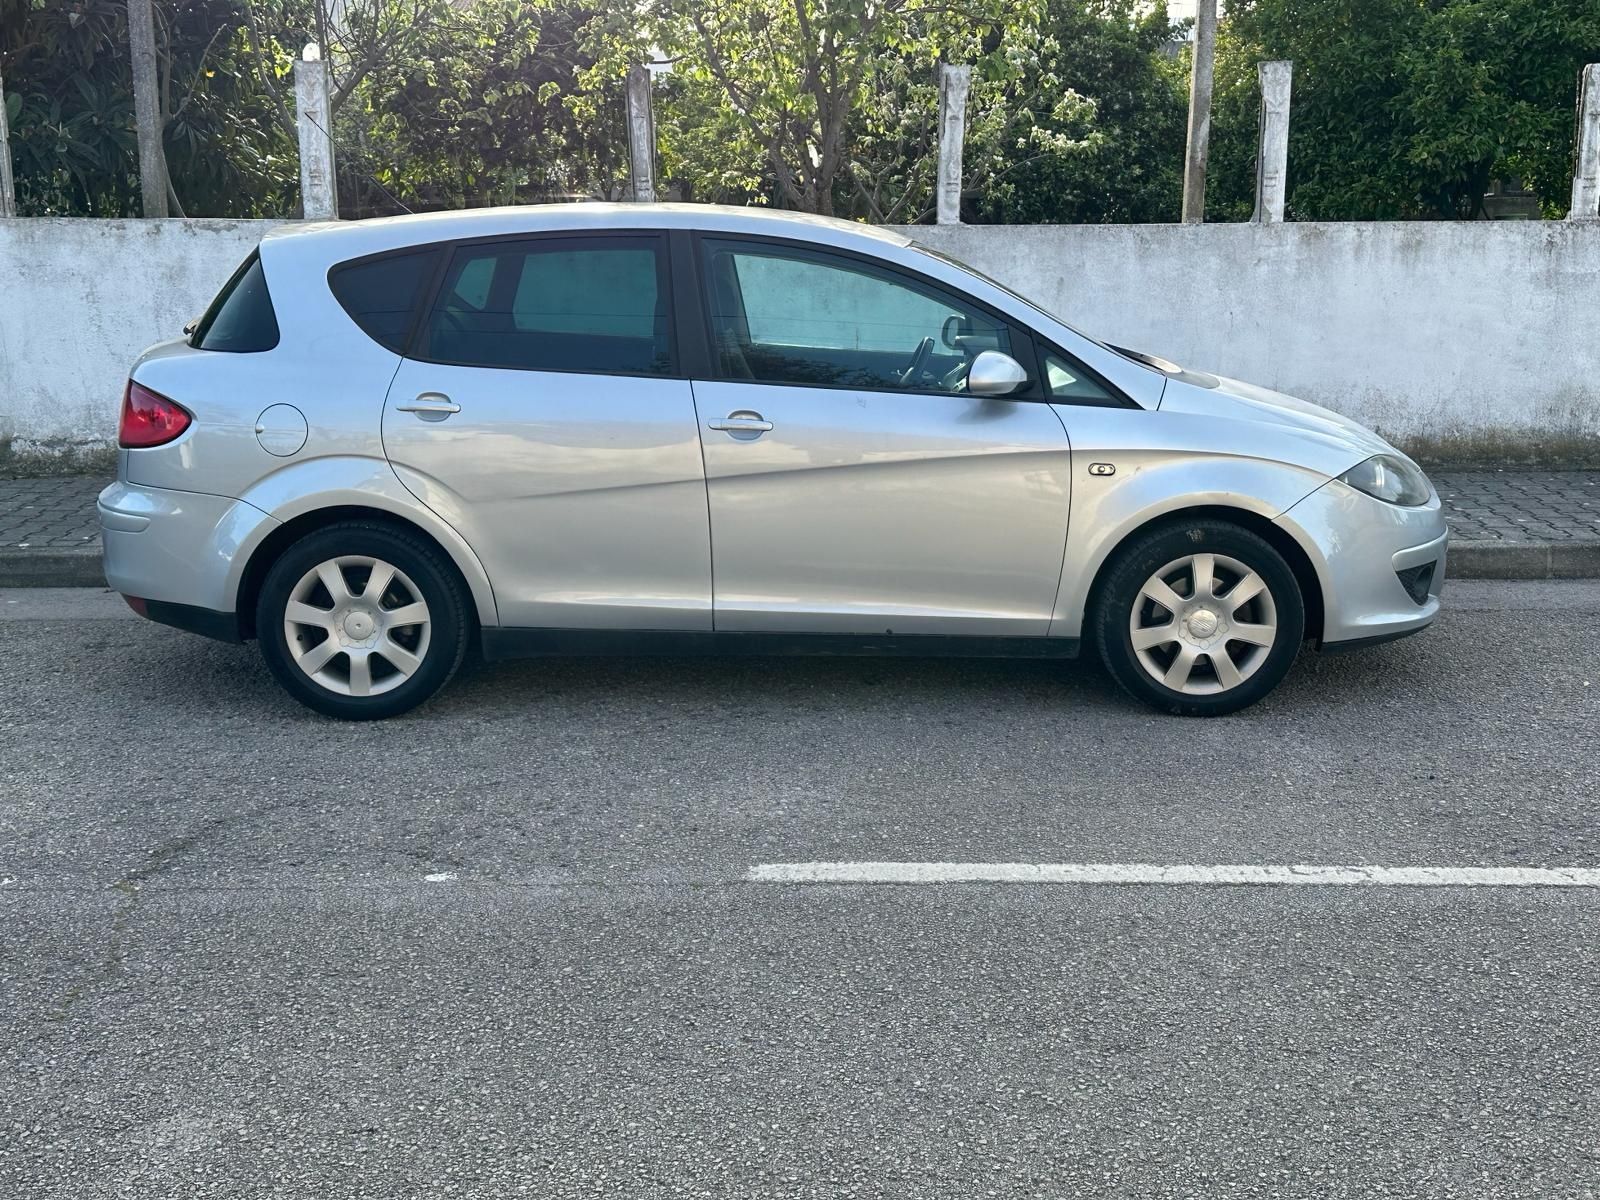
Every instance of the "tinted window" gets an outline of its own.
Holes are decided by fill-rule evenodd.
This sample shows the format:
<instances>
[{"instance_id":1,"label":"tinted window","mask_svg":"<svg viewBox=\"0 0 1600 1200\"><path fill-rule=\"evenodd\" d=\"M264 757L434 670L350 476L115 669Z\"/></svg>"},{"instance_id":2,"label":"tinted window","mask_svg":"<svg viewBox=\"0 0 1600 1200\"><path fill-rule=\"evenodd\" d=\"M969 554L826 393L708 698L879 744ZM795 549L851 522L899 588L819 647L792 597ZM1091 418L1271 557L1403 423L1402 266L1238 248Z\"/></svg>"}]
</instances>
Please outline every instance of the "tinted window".
<instances>
[{"instance_id":1,"label":"tinted window","mask_svg":"<svg viewBox=\"0 0 1600 1200\"><path fill-rule=\"evenodd\" d=\"M471 365L586 373L668 374L673 370L659 241L652 238L560 238L465 247L457 251L427 324L427 356L436 361Z\"/></svg>"},{"instance_id":2,"label":"tinted window","mask_svg":"<svg viewBox=\"0 0 1600 1200\"><path fill-rule=\"evenodd\" d=\"M1046 385L1050 398L1073 402L1098 404L1115 400L1113 394L1076 363L1054 353L1044 353L1043 360Z\"/></svg>"},{"instance_id":3,"label":"tinted window","mask_svg":"<svg viewBox=\"0 0 1600 1200\"><path fill-rule=\"evenodd\" d=\"M403 352L415 307L432 278L440 251L430 248L409 253L370 259L336 267L330 275L330 286L336 298L355 322L373 339L397 353Z\"/></svg>"},{"instance_id":4,"label":"tinted window","mask_svg":"<svg viewBox=\"0 0 1600 1200\"><path fill-rule=\"evenodd\" d=\"M722 377L766 382L958 392L964 388L967 366L983 350L1011 351L1008 330L965 300L858 261L809 251L735 242L705 243L713 344Z\"/></svg>"},{"instance_id":5,"label":"tinted window","mask_svg":"<svg viewBox=\"0 0 1600 1200\"><path fill-rule=\"evenodd\" d=\"M258 352L273 349L279 342L279 329L258 254L253 253L218 295L196 328L191 344L201 349L230 352Z\"/></svg>"}]
</instances>

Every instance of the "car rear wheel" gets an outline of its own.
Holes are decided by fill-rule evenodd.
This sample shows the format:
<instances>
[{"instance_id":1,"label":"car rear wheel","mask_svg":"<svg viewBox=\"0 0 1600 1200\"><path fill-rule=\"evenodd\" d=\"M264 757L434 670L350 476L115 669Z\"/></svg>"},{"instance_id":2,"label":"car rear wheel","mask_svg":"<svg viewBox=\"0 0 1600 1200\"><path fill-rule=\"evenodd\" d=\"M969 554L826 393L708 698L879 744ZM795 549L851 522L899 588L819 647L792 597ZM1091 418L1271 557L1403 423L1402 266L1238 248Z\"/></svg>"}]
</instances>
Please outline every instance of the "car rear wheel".
<instances>
[{"instance_id":1,"label":"car rear wheel","mask_svg":"<svg viewBox=\"0 0 1600 1200\"><path fill-rule=\"evenodd\" d=\"M1278 684L1290 668L1304 636L1305 608L1294 573L1278 552L1258 535L1225 521L1208 519L1170 523L1152 530L1118 552L1102 583L1093 616L1094 636L1104 663L1126 691L1164 711L1190 716L1213 716L1234 712L1258 701Z\"/></svg>"},{"instance_id":2,"label":"car rear wheel","mask_svg":"<svg viewBox=\"0 0 1600 1200\"><path fill-rule=\"evenodd\" d=\"M466 597L453 571L436 550L412 534L381 524L346 521L309 534L284 552L267 572L258 600L256 626L264 658L277 679L298 700L322 714L349 719L375 719L400 714L426 701L450 679L465 657L472 625Z\"/></svg>"}]
</instances>

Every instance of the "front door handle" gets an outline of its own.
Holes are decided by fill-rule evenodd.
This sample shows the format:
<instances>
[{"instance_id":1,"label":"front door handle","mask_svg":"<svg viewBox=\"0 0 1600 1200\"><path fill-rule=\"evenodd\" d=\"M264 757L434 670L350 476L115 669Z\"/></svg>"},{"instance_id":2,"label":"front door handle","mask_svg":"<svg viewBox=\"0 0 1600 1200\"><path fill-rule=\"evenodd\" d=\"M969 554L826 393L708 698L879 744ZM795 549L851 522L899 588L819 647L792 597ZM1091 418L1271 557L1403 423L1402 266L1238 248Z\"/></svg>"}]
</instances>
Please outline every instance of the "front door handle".
<instances>
[{"instance_id":1,"label":"front door handle","mask_svg":"<svg viewBox=\"0 0 1600 1200\"><path fill-rule=\"evenodd\" d=\"M415 399L396 406L397 411L415 413L424 420L433 421L442 421L450 415L460 411L460 406L452 401L446 394L435 392L425 392L418 395Z\"/></svg>"},{"instance_id":2,"label":"front door handle","mask_svg":"<svg viewBox=\"0 0 1600 1200\"><path fill-rule=\"evenodd\" d=\"M757 435L771 430L773 426L771 422L764 419L760 413L750 410L738 410L721 419L715 419L708 422L708 429L728 432L735 435L742 434Z\"/></svg>"}]
</instances>

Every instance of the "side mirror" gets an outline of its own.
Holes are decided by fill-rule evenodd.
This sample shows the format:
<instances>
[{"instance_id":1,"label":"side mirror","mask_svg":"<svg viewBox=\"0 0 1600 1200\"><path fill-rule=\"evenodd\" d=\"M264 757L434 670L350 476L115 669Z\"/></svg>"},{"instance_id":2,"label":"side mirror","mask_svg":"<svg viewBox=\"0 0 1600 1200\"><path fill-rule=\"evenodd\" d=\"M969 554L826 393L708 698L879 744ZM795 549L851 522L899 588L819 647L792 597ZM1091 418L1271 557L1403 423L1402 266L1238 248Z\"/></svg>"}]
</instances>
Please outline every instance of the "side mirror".
<instances>
[{"instance_id":1,"label":"side mirror","mask_svg":"<svg viewBox=\"0 0 1600 1200\"><path fill-rule=\"evenodd\" d=\"M1022 365L1009 355L998 350L985 350L975 357L969 369L966 380L966 390L969 394L990 397L1003 397L1011 395L1025 387L1029 381L1028 376Z\"/></svg>"}]
</instances>

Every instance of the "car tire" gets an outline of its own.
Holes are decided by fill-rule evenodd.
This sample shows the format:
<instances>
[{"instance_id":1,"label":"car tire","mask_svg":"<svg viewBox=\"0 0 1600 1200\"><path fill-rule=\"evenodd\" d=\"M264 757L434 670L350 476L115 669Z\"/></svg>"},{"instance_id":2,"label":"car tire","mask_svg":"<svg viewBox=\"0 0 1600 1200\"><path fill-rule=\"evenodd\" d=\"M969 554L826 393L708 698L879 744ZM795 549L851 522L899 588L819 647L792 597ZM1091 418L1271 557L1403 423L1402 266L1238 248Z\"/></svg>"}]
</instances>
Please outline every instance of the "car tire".
<instances>
[{"instance_id":1,"label":"car tire","mask_svg":"<svg viewBox=\"0 0 1600 1200\"><path fill-rule=\"evenodd\" d=\"M465 657L475 625L464 588L452 566L436 548L411 532L378 522L347 521L312 532L289 546L267 570L257 601L256 628L265 662L276 678L295 699L323 715L352 720L380 719L403 713L427 701L455 674Z\"/></svg>"},{"instance_id":2,"label":"car tire","mask_svg":"<svg viewBox=\"0 0 1600 1200\"><path fill-rule=\"evenodd\" d=\"M1187 716L1220 716L1250 706L1272 691L1288 672L1304 639L1305 605L1293 570L1269 543L1251 531L1222 520L1208 518L1168 522L1139 535L1115 553L1101 581L1091 613L1092 635L1106 668L1127 692L1162 711Z\"/></svg>"}]
</instances>

